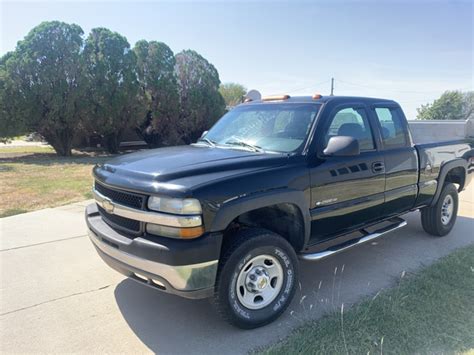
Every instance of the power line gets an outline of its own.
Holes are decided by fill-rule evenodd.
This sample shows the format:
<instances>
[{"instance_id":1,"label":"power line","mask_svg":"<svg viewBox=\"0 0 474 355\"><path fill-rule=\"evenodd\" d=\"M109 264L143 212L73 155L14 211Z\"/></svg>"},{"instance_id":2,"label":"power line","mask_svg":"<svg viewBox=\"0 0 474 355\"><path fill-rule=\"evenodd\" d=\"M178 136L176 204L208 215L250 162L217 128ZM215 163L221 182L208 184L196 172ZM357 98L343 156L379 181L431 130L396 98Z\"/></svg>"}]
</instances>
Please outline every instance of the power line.
<instances>
[{"instance_id":1,"label":"power line","mask_svg":"<svg viewBox=\"0 0 474 355\"><path fill-rule=\"evenodd\" d=\"M376 87L369 85L358 83L337 79L333 78L329 79L306 86L288 90L285 92L276 93L271 95L281 95L289 93L294 93L306 90L313 89L317 89L318 86L331 82L330 96L333 96L335 90L336 82L343 85L347 85L357 87L361 87L373 90L378 91L382 90L396 93L419 94L438 94L441 92L438 90L434 91L422 91L402 90L392 89L384 87ZM456 90L463 91L472 90L472 87L466 87ZM423 99L419 101L424 101Z\"/></svg>"},{"instance_id":2,"label":"power line","mask_svg":"<svg viewBox=\"0 0 474 355\"><path fill-rule=\"evenodd\" d=\"M329 82L331 80L329 79L307 86L294 89L291 90L291 89L286 92L274 94L271 95L282 95L287 93L287 92L291 92L292 93L301 91L310 89Z\"/></svg>"},{"instance_id":3,"label":"power line","mask_svg":"<svg viewBox=\"0 0 474 355\"><path fill-rule=\"evenodd\" d=\"M441 92L439 90L425 91L402 90L383 88L383 90L392 92L405 93L429 94L437 93ZM381 90L382 88L380 87L376 88L372 86L358 83L350 82L343 80L337 79L338 82L343 84L360 87L368 88L374 90ZM462 91L470 89L469 87L463 87L465 88L458 89L458 90Z\"/></svg>"}]
</instances>

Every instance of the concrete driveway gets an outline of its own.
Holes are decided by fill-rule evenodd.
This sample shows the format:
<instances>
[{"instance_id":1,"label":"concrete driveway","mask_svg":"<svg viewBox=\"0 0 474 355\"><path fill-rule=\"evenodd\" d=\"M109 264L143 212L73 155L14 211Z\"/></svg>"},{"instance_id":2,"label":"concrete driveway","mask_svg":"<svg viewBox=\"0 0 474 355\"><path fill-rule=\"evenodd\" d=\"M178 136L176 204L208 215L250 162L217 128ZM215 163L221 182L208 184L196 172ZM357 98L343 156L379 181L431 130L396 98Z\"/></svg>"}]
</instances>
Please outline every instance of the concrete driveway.
<instances>
[{"instance_id":1,"label":"concrete driveway","mask_svg":"<svg viewBox=\"0 0 474 355\"><path fill-rule=\"evenodd\" d=\"M460 215L452 233L446 238L433 238L422 231L418 212L407 214L408 226L384 237L372 244L353 249L317 263L301 263L301 284L293 303L283 317L271 325L253 331L244 331L233 328L220 320L207 300L194 301L182 299L153 290L125 278L111 270L100 260L87 237L82 214L86 202L0 219L1 246L0 352L83 352L136 353L147 352L170 353L242 353L282 338L293 328L304 320L317 318L329 310L338 309L341 303L350 304L393 285L403 271L409 271L430 263L457 248L474 243L474 183L469 190L462 193Z\"/></svg>"}]
</instances>

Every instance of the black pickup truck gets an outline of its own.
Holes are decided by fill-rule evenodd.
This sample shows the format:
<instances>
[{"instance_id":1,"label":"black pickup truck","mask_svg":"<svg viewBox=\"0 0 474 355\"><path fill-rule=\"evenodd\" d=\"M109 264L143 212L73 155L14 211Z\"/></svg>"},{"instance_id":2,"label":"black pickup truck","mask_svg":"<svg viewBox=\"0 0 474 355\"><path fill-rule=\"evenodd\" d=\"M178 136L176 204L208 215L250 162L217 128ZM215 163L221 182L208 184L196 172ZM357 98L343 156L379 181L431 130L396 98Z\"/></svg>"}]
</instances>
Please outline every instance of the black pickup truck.
<instances>
[{"instance_id":1,"label":"black pickup truck","mask_svg":"<svg viewBox=\"0 0 474 355\"><path fill-rule=\"evenodd\" d=\"M291 97L285 95L246 102L232 109L194 144L143 151L121 156L93 169L95 181L93 192L96 202L86 208L86 218L92 243L107 264L130 278L157 289L188 298L212 297L218 311L227 321L241 328L254 328L271 322L284 312L293 297L298 280L298 259L316 261L381 236L406 224L401 215L419 208L423 228L429 234L440 237L449 233L455 223L458 206L458 194L471 180L474 169L474 153L472 143L461 141L417 145L413 143L404 114L399 105L391 100L351 97Z\"/></svg>"}]
</instances>

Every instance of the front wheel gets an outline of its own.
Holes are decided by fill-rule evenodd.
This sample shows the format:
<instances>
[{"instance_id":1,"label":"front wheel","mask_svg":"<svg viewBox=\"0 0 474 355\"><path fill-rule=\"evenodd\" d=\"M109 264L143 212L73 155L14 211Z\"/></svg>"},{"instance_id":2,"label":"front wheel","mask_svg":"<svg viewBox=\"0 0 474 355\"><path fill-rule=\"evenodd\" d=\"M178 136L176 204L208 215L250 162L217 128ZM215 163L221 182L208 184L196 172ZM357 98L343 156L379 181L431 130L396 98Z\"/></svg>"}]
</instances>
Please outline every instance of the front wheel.
<instances>
[{"instance_id":1,"label":"front wheel","mask_svg":"<svg viewBox=\"0 0 474 355\"><path fill-rule=\"evenodd\" d=\"M435 236L446 236L452 229L456 220L458 208L458 193L455 185L451 183L448 183L444 185L437 202L433 206L424 208L421 211L421 218L423 229L428 233Z\"/></svg>"},{"instance_id":2,"label":"front wheel","mask_svg":"<svg viewBox=\"0 0 474 355\"><path fill-rule=\"evenodd\" d=\"M214 301L218 311L225 320L240 328L251 329L270 323L282 314L288 306L295 292L298 275L298 268L296 254L291 245L279 235L263 229L247 229L237 232L229 245L224 246L223 255L220 262L216 285Z\"/></svg>"}]
</instances>

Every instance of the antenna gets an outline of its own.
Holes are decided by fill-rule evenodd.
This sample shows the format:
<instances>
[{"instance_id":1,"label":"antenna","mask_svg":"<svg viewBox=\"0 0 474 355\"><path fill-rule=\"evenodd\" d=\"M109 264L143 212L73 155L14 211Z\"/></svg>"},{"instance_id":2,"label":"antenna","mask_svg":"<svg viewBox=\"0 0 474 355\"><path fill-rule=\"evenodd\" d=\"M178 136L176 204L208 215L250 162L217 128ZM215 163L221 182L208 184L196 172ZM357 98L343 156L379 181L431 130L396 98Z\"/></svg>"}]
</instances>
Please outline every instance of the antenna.
<instances>
[{"instance_id":1,"label":"antenna","mask_svg":"<svg viewBox=\"0 0 474 355\"><path fill-rule=\"evenodd\" d=\"M334 78L331 78L331 92L330 96L334 96Z\"/></svg>"}]
</instances>

